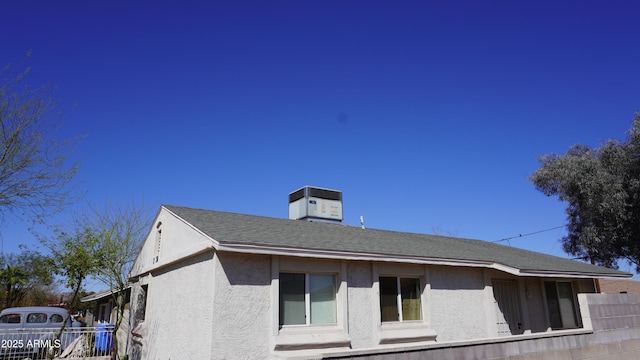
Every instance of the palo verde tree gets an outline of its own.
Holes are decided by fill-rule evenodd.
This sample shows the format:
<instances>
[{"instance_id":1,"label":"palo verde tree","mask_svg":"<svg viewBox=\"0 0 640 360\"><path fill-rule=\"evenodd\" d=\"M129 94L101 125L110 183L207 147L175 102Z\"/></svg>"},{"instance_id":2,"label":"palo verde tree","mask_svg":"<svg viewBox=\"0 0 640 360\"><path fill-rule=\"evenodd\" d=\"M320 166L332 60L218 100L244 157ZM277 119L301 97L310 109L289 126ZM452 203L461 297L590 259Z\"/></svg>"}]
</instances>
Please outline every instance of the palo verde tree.
<instances>
[{"instance_id":1,"label":"palo verde tree","mask_svg":"<svg viewBox=\"0 0 640 360\"><path fill-rule=\"evenodd\" d=\"M69 185L78 169L78 163L69 163L68 156L74 151L74 146L78 139L60 140L55 137L62 124L56 109L57 105L52 96L52 87L48 85L32 87L25 84L25 78L31 70L27 67L23 71L8 65L0 73L0 217L11 214L20 218L27 216L36 219L59 210L73 197L73 192Z\"/></svg>"},{"instance_id":2,"label":"palo verde tree","mask_svg":"<svg viewBox=\"0 0 640 360\"><path fill-rule=\"evenodd\" d=\"M581 145L573 145L565 155L550 154L539 158L541 165L529 178L537 189L548 196L558 196L559 200L567 203L567 235L561 239L565 251L572 255L599 265L616 268L618 260L625 260L636 266L636 272L640 271L640 113L637 113L625 142L609 140L596 149Z\"/></svg>"}]
</instances>

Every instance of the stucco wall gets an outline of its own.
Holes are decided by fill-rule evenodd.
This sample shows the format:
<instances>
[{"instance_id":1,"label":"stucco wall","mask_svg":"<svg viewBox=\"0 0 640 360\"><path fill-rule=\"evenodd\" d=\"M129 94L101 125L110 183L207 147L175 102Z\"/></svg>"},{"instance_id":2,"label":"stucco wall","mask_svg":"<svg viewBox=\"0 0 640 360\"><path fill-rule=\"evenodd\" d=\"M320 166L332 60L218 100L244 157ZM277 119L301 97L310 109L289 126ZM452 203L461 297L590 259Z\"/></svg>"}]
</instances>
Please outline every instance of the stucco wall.
<instances>
[{"instance_id":1,"label":"stucco wall","mask_svg":"<svg viewBox=\"0 0 640 360\"><path fill-rule=\"evenodd\" d=\"M482 269L438 266L431 266L429 271L431 286L430 295L431 327L437 331L437 341L463 340L487 337L487 315L485 295L485 282Z\"/></svg>"},{"instance_id":2,"label":"stucco wall","mask_svg":"<svg viewBox=\"0 0 640 360\"><path fill-rule=\"evenodd\" d=\"M374 308L374 302L372 289L373 283L372 267L370 262L361 261L359 262L349 262L347 267L348 275L348 289L349 317L349 333L351 340L351 344L353 348L364 348L374 346L374 334L373 330L374 324L374 320L372 312Z\"/></svg>"},{"instance_id":3,"label":"stucco wall","mask_svg":"<svg viewBox=\"0 0 640 360\"><path fill-rule=\"evenodd\" d=\"M578 296L583 316L583 323L594 326L583 330L524 335L445 344L433 344L419 348L409 346L402 348L318 355L315 359L345 359L376 360L416 359L427 360L455 359L476 360L539 360L543 359L572 360L636 360L640 358L640 294L581 294Z\"/></svg>"},{"instance_id":4,"label":"stucco wall","mask_svg":"<svg viewBox=\"0 0 640 360\"><path fill-rule=\"evenodd\" d=\"M146 272L153 271L190 256L195 253L206 251L213 251L213 242L208 238L183 221L169 213L165 208L161 208L155 222L153 224L133 265L130 276L135 277ZM159 237L160 242L159 253L156 252L156 241Z\"/></svg>"},{"instance_id":5,"label":"stucco wall","mask_svg":"<svg viewBox=\"0 0 640 360\"><path fill-rule=\"evenodd\" d=\"M212 321L214 329L210 339L212 346L211 352L206 358L217 359L260 359L270 352L269 346L270 336L270 315L272 311L270 307L271 257L266 255L257 255L226 253L217 253L214 264L215 268L215 294L211 302L213 306ZM195 359L206 359L203 357L181 357Z\"/></svg>"},{"instance_id":6,"label":"stucco wall","mask_svg":"<svg viewBox=\"0 0 640 360\"><path fill-rule=\"evenodd\" d=\"M385 352L401 346L414 347L438 344L485 341L495 336L490 325L495 319L491 278L516 279L528 323L527 334L547 331L546 311L541 280L536 278L522 279L494 270L445 266L432 266L383 262L356 261L217 252L211 251L153 271L142 280L148 284L146 332L142 346L137 348L142 353L130 359L262 359L271 357L314 356L320 353L345 350L366 352L376 349ZM278 272L309 272L335 273L338 284L337 305L338 324L327 326L294 326L281 329L278 325ZM419 277L423 289L422 300L423 320L400 323L380 323L378 282L378 275ZM585 282L575 286L584 289L590 285ZM135 305L136 293L135 288L131 303ZM437 343L430 336L437 336Z\"/></svg>"},{"instance_id":7,"label":"stucco wall","mask_svg":"<svg viewBox=\"0 0 640 360\"><path fill-rule=\"evenodd\" d=\"M444 266L427 266L411 264L377 263L366 261L344 261L344 267L338 261L218 252L213 260L214 271L215 294L213 298L213 330L211 336L211 357L215 359L259 359L268 354L274 354L274 343L282 334L277 325L277 293L271 288L278 271L346 271L347 294L343 302L338 296L339 308L346 308L344 315L347 321L346 332L351 350L394 347L380 345L381 327L379 320L378 299L375 283L378 274L422 274L429 285L423 283L425 306L424 320L420 323L435 331L438 342L478 340L492 337L489 324L496 319L490 310L493 305L491 278L511 277L501 272L481 269ZM543 332L547 329L540 279L519 279L521 288L531 292L531 296L525 303L535 331ZM304 354L317 352L311 345ZM279 357L288 352L275 351ZM316 330L307 327L307 332Z\"/></svg>"},{"instance_id":8,"label":"stucco wall","mask_svg":"<svg viewBox=\"0 0 640 360\"><path fill-rule=\"evenodd\" d=\"M155 273L148 281L147 306L141 350L142 359L168 360L173 359L206 359L211 358L211 345L212 329L215 323L213 317L214 311L213 302L214 256L213 251L188 259L177 265L165 268Z\"/></svg>"}]
</instances>

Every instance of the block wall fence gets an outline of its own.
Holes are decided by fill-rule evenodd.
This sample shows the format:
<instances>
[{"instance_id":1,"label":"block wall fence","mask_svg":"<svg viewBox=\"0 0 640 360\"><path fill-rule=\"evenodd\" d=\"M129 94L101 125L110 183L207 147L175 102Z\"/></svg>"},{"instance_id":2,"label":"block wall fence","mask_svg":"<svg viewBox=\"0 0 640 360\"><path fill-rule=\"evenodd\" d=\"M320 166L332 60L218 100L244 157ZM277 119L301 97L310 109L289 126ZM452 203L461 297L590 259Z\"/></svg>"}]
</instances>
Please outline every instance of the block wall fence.
<instances>
[{"instance_id":1,"label":"block wall fence","mask_svg":"<svg viewBox=\"0 0 640 360\"><path fill-rule=\"evenodd\" d=\"M578 298L584 329L558 331L461 342L435 343L418 347L408 345L391 349L338 353L329 353L316 357L320 359L396 360L584 360L640 360L640 294L579 294Z\"/></svg>"}]
</instances>

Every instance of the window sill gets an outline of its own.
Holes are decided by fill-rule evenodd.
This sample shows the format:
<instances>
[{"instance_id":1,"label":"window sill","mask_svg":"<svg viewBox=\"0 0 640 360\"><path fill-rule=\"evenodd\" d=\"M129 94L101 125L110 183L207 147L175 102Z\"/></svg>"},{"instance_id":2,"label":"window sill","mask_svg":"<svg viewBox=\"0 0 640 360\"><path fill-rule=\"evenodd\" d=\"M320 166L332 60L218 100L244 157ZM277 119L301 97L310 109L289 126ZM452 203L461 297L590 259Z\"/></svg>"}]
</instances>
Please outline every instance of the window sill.
<instances>
[{"instance_id":1,"label":"window sill","mask_svg":"<svg viewBox=\"0 0 640 360\"><path fill-rule=\"evenodd\" d=\"M422 323L391 323L387 324L382 324L379 334L379 344L391 344L417 342L431 342L436 340L437 335L436 331L428 327Z\"/></svg>"},{"instance_id":2,"label":"window sill","mask_svg":"<svg viewBox=\"0 0 640 360\"><path fill-rule=\"evenodd\" d=\"M346 334L341 329L336 326L303 326L299 327L290 327L282 328L274 339L274 351L298 350L313 349L340 348L349 348L351 344L350 337Z\"/></svg>"}]
</instances>

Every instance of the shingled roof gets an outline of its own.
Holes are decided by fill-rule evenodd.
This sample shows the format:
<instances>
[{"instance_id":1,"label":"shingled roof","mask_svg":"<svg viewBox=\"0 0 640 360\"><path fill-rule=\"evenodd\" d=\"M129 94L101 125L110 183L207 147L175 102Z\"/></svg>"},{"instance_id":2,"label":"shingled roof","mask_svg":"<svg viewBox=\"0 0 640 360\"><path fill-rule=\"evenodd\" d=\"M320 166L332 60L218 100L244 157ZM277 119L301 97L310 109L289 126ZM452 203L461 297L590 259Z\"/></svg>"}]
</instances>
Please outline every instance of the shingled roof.
<instances>
[{"instance_id":1,"label":"shingled roof","mask_svg":"<svg viewBox=\"0 0 640 360\"><path fill-rule=\"evenodd\" d=\"M621 278L631 277L631 274L558 257L485 241L432 235L354 227L341 224L283 219L174 206L164 204L164 208L211 238L219 251L228 251L336 258L389 261L485 267L492 268L523 276L550 276Z\"/></svg>"}]
</instances>

